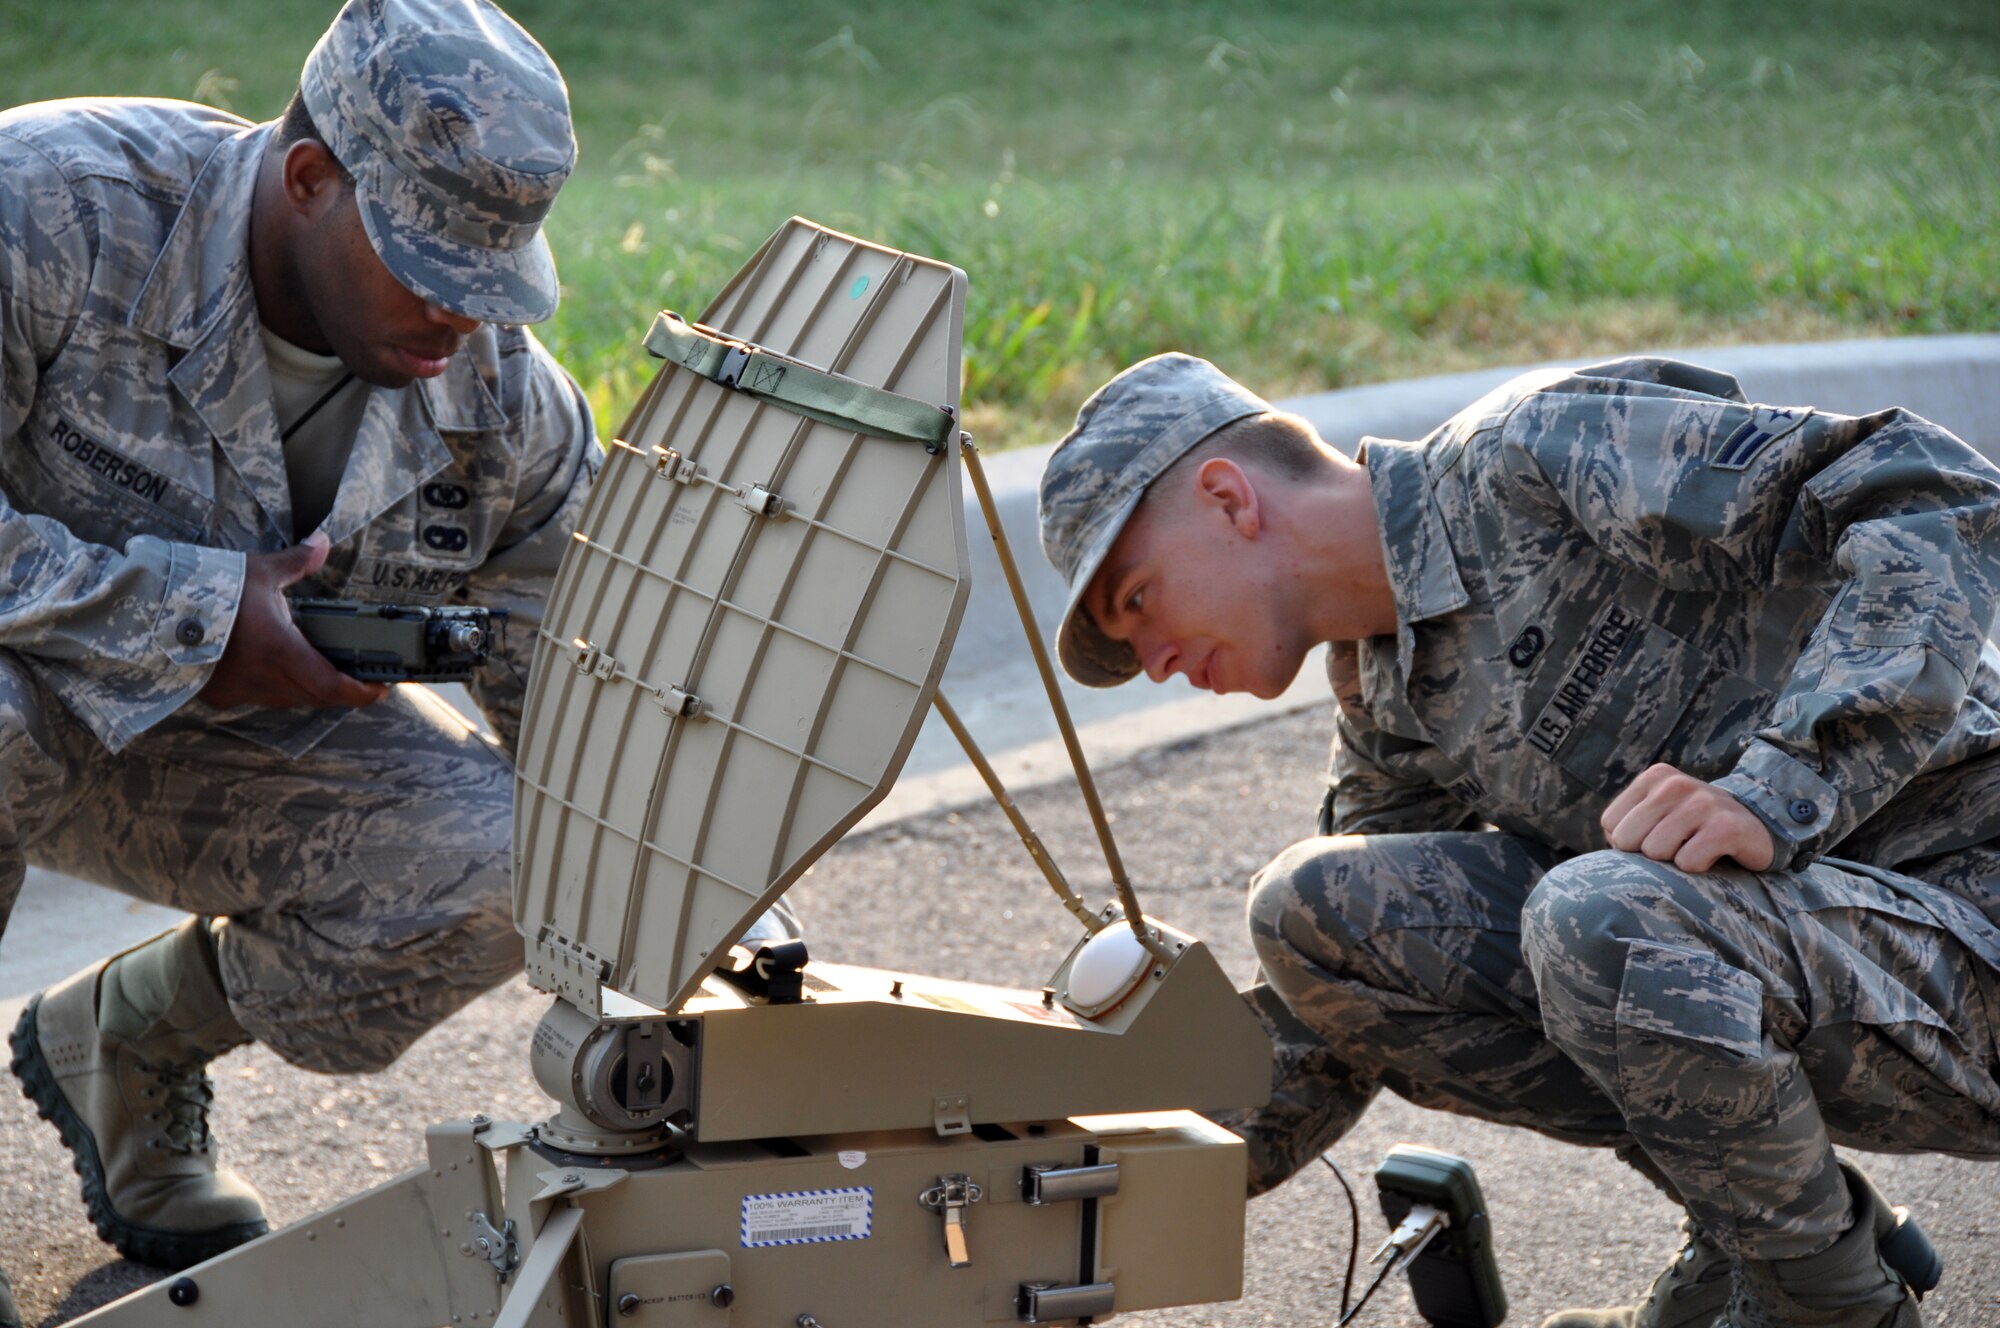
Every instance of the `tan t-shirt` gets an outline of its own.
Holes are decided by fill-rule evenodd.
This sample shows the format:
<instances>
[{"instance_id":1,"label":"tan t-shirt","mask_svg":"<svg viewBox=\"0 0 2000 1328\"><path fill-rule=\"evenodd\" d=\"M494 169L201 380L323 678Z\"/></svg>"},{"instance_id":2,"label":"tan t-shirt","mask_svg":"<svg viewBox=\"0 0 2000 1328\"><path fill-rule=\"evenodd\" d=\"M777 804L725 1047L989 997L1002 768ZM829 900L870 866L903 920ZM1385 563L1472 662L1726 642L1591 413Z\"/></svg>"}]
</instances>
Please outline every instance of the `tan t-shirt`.
<instances>
[{"instance_id":1,"label":"tan t-shirt","mask_svg":"<svg viewBox=\"0 0 2000 1328\"><path fill-rule=\"evenodd\" d=\"M294 539L301 539L317 529L331 511L370 394L337 356L316 354L299 347L260 325L273 389L274 404L280 428L292 503Z\"/></svg>"}]
</instances>

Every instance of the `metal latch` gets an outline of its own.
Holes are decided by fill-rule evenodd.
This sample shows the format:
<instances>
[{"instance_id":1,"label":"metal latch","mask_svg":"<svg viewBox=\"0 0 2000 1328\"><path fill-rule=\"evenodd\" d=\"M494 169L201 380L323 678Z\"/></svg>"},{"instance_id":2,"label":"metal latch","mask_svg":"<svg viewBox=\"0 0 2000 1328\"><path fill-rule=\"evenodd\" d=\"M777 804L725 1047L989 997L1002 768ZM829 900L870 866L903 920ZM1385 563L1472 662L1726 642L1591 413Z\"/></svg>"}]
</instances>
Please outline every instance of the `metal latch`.
<instances>
[{"instance_id":1,"label":"metal latch","mask_svg":"<svg viewBox=\"0 0 2000 1328\"><path fill-rule=\"evenodd\" d=\"M971 1264L966 1228L967 1208L983 1199L983 1189L964 1174L939 1176L938 1184L920 1193L919 1202L925 1207L940 1214L943 1222L943 1237L949 1265L956 1269Z\"/></svg>"},{"instance_id":2,"label":"metal latch","mask_svg":"<svg viewBox=\"0 0 2000 1328\"><path fill-rule=\"evenodd\" d=\"M941 1136L947 1136L970 1133L972 1128L969 1112L969 1096L961 1094L948 1094L935 1097L933 1107L933 1121L935 1132Z\"/></svg>"},{"instance_id":3,"label":"metal latch","mask_svg":"<svg viewBox=\"0 0 2000 1328\"><path fill-rule=\"evenodd\" d=\"M465 1251L468 1255L483 1256L494 1269L501 1282L505 1282L519 1264L519 1247L514 1235L515 1222L506 1218L497 1230L484 1213L473 1213L473 1237Z\"/></svg>"},{"instance_id":4,"label":"metal latch","mask_svg":"<svg viewBox=\"0 0 2000 1328\"><path fill-rule=\"evenodd\" d=\"M1017 1314L1022 1323L1037 1324L1108 1315L1114 1311L1115 1285L1109 1282L1074 1285L1059 1285L1044 1283L1025 1283L1020 1286L1017 1302Z\"/></svg>"},{"instance_id":5,"label":"metal latch","mask_svg":"<svg viewBox=\"0 0 2000 1328\"><path fill-rule=\"evenodd\" d=\"M1083 1166L1031 1165L1024 1168L1021 1181L1022 1199L1031 1206L1115 1196L1119 1186L1119 1167L1117 1163Z\"/></svg>"}]
</instances>

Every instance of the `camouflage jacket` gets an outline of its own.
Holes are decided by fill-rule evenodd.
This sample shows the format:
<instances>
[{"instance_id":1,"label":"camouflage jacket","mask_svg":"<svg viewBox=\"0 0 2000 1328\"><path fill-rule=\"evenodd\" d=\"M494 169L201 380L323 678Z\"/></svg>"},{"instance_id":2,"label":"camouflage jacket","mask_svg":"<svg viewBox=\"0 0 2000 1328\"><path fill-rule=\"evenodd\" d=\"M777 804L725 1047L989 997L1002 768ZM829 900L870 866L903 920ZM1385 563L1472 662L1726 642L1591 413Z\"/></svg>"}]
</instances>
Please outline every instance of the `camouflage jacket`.
<instances>
[{"instance_id":1,"label":"camouflage jacket","mask_svg":"<svg viewBox=\"0 0 2000 1328\"><path fill-rule=\"evenodd\" d=\"M1779 870L1829 852L1886 867L2000 836L2000 655L1989 640L2000 590L2000 472L1949 432L1899 409L1859 418L1747 404L1732 377L1674 361L1638 358L1517 378L1462 412L1418 445L1367 439L1361 452L1372 481L1399 618L1398 634L1334 646L1328 665L1339 705L1331 775L1331 825L1337 833L1420 831L1489 823L1571 852L1604 848L1600 812L1647 765L1663 761L1718 784L1755 811L1773 833Z\"/></svg>"},{"instance_id":2,"label":"camouflage jacket","mask_svg":"<svg viewBox=\"0 0 2000 1328\"><path fill-rule=\"evenodd\" d=\"M231 633L248 551L274 551L295 541L289 491L248 264L249 211L259 159L274 129L186 103L96 99L28 105L0 114L0 646L21 656L87 727L114 750L160 722L220 724L287 753L307 750L343 712L213 711L196 700ZM582 394L527 330L481 326L440 377L397 390L373 388L332 511L323 526L334 546L325 568L295 593L418 602L479 602L512 611L503 646L471 690L511 747L543 598L601 457Z\"/></svg>"}]
</instances>

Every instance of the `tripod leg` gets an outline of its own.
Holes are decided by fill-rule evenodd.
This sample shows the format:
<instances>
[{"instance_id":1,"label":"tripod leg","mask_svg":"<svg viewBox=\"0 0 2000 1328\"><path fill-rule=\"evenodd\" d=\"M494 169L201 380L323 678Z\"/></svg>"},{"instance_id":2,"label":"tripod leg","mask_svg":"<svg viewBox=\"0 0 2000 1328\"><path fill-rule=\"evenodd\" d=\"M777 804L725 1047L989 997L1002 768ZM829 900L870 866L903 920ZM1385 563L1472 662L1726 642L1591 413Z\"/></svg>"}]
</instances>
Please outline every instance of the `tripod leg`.
<instances>
[{"instance_id":1,"label":"tripod leg","mask_svg":"<svg viewBox=\"0 0 2000 1328\"><path fill-rule=\"evenodd\" d=\"M531 1328L539 1311L546 1311L553 1316L549 1322L559 1322L560 1292L553 1284L581 1227L585 1211L578 1207L564 1207L552 1213L536 1235L529 1253L513 1282L494 1328Z\"/></svg>"}]
</instances>

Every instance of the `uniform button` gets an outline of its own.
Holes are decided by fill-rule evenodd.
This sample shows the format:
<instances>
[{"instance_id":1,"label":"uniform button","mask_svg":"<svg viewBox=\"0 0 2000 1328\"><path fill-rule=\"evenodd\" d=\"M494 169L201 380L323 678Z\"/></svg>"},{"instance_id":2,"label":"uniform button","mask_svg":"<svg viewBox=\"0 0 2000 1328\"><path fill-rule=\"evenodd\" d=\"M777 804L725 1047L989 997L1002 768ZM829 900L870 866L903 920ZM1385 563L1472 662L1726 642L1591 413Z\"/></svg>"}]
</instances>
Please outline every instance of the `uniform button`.
<instances>
[{"instance_id":1,"label":"uniform button","mask_svg":"<svg viewBox=\"0 0 2000 1328\"><path fill-rule=\"evenodd\" d=\"M1818 809L1812 801L1804 799L1799 799L1792 802L1789 807L1789 814L1795 821L1803 825L1814 823L1818 816Z\"/></svg>"},{"instance_id":2,"label":"uniform button","mask_svg":"<svg viewBox=\"0 0 2000 1328\"><path fill-rule=\"evenodd\" d=\"M187 619L180 622L175 630L176 639L184 646L192 647L200 645L205 639L205 629L200 622L194 619Z\"/></svg>"}]
</instances>

